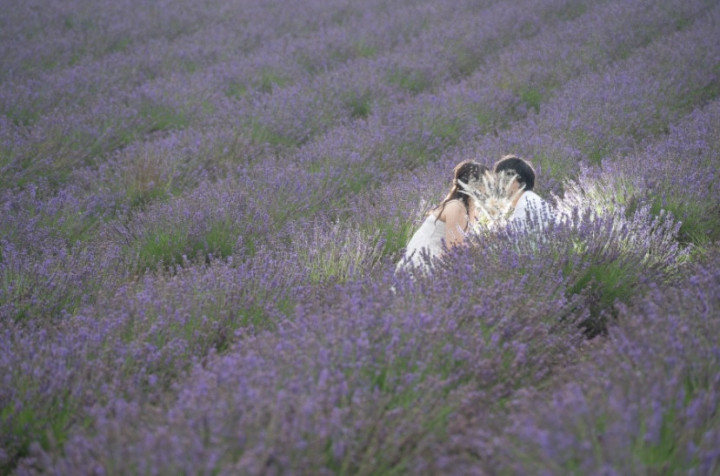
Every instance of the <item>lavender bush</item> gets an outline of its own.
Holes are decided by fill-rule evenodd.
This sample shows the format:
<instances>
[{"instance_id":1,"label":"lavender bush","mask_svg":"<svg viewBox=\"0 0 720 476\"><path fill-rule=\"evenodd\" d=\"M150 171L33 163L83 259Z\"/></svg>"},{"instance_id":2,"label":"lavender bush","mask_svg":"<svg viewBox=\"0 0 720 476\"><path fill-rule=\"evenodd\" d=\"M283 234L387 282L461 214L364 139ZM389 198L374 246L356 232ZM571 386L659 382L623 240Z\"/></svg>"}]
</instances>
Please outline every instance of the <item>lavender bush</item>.
<instances>
[{"instance_id":1,"label":"lavender bush","mask_svg":"<svg viewBox=\"0 0 720 476\"><path fill-rule=\"evenodd\" d=\"M717 258L693 271L675 288L655 287L644 297L621 311L628 324L614 330L607 341L590 352L587 360L569 369L564 381L543 395L532 392L521 396L514 404L517 414L502 439L500 464L513 471L534 472L540 469L560 472L571 471L600 473L611 469L614 473L660 472L673 473L712 474L720 468L717 450L718 426L717 400L718 382L718 296L713 290L718 283Z\"/></svg>"},{"instance_id":2,"label":"lavender bush","mask_svg":"<svg viewBox=\"0 0 720 476\"><path fill-rule=\"evenodd\" d=\"M172 472L176 470L232 472L236 471L365 472L409 469L418 465L468 388L485 393L487 401L510 394L525 381L540 382L553 372L549 369L567 359L579 341L571 326L558 326L554 318L568 304L562 293L562 282L551 269L531 280L500 278L478 261L474 266L450 269L443 283L396 281L397 291L390 292L391 274L348 284L329 291L325 298L297 311L292 321L282 325L276 332L243 339L234 350L207 367L199 364L154 422L138 426L147 409L116 403L132 413L110 425L99 425L96 439L74 441L65 446L72 453L61 461L28 460L27 470L43 468L43 464L92 472L99 467L122 472L133 466L146 471ZM524 312L520 304L531 289L539 302L534 312ZM91 449L108 444L124 451L94 459ZM477 286L478 292L466 293L452 283L469 278L468 286ZM195 454L197 459L178 465L178 454ZM189 430L201 423L202 433ZM507 293L515 299L498 299Z\"/></svg>"},{"instance_id":3,"label":"lavender bush","mask_svg":"<svg viewBox=\"0 0 720 476\"><path fill-rule=\"evenodd\" d=\"M720 191L717 174L720 145L720 8L711 0L366 1L320 0L251 2L94 2L74 0L2 5L0 93L0 474L380 474L716 473L720 467L720 444L717 304ZM556 217L540 233L507 226L479 230L435 263L429 276L394 269L411 235L450 187L452 166L468 157L489 165L507 152L530 158L539 174L535 191L551 203Z\"/></svg>"}]
</instances>

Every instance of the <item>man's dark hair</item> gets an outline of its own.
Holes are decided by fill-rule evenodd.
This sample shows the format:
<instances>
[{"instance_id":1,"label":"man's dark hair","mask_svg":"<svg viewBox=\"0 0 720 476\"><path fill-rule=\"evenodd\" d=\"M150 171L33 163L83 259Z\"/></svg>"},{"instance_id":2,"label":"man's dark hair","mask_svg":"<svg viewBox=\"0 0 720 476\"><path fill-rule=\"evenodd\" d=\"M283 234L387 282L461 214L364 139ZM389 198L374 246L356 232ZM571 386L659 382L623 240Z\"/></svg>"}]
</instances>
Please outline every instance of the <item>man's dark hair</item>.
<instances>
[{"instance_id":1,"label":"man's dark hair","mask_svg":"<svg viewBox=\"0 0 720 476\"><path fill-rule=\"evenodd\" d=\"M494 172L497 173L507 171L515 173L520 184L524 186L524 190L529 191L534 189L535 173L533 168L529 162L516 156L510 155L502 157L494 166Z\"/></svg>"}]
</instances>

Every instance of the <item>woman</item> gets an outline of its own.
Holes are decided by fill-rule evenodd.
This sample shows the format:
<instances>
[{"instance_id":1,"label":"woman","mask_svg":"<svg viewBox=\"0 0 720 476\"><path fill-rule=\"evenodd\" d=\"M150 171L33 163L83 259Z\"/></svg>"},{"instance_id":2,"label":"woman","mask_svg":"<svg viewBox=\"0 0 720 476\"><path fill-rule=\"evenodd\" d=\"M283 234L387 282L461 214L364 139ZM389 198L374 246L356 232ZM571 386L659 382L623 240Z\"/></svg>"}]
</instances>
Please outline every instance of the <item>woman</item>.
<instances>
[{"instance_id":1,"label":"woman","mask_svg":"<svg viewBox=\"0 0 720 476\"><path fill-rule=\"evenodd\" d=\"M483 174L490 169L474 161L467 160L460 163L453 169L454 175L451 189L441 204L429 212L425 220L409 241L403 258L398 264L396 269L414 267L427 268L429 264L428 258L440 257L445 249L449 249L463 242L465 235L470 223L475 219L475 202L464 192L461 184L466 184L478 181Z\"/></svg>"}]
</instances>

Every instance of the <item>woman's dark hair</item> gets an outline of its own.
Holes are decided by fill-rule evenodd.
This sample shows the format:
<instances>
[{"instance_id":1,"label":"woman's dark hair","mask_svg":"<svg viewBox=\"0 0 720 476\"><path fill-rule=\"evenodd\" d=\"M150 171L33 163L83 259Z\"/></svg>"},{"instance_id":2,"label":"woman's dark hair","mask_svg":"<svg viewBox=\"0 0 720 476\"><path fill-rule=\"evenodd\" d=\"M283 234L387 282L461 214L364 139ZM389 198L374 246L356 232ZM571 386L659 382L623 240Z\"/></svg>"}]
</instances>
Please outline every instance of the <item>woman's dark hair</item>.
<instances>
[{"instance_id":1,"label":"woman's dark hair","mask_svg":"<svg viewBox=\"0 0 720 476\"><path fill-rule=\"evenodd\" d=\"M453 171L454 175L451 189L448 195L443 201L440 206L440 210L437 215L436 222L441 215L447 203L452 200L461 200L465 207L466 211L469 211L470 197L463 192L459 182L468 183L472 180L479 180L482 175L489 170L489 168L472 160L465 160L454 167Z\"/></svg>"},{"instance_id":2,"label":"woman's dark hair","mask_svg":"<svg viewBox=\"0 0 720 476\"><path fill-rule=\"evenodd\" d=\"M533 167L529 162L514 155L508 155L501 158L494 166L494 172L499 173L503 171L509 171L516 174L518 182L522 185L524 185L524 191L530 191L534 189L535 173Z\"/></svg>"}]
</instances>

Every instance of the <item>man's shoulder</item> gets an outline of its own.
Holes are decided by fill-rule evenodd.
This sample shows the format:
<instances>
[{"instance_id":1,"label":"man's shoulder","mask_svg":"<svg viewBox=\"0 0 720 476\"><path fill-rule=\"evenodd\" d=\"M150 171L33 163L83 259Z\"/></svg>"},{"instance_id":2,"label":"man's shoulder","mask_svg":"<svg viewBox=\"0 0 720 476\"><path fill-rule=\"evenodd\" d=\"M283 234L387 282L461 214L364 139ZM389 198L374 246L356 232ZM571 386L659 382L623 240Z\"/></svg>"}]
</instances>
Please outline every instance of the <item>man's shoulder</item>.
<instances>
[{"instance_id":1,"label":"man's shoulder","mask_svg":"<svg viewBox=\"0 0 720 476\"><path fill-rule=\"evenodd\" d=\"M516 206L516 210L522 210L528 207L535 207L539 205L544 205L546 202L538 195L532 191L525 191L520 197L518 201Z\"/></svg>"},{"instance_id":2,"label":"man's shoulder","mask_svg":"<svg viewBox=\"0 0 720 476\"><path fill-rule=\"evenodd\" d=\"M523 194L522 198L524 198L526 202L531 203L545 203L545 200L533 191L527 191Z\"/></svg>"},{"instance_id":3,"label":"man's shoulder","mask_svg":"<svg viewBox=\"0 0 720 476\"><path fill-rule=\"evenodd\" d=\"M518 205L522 204L522 208L538 209L539 210L548 211L549 203L533 191L527 191L521 196L521 201Z\"/></svg>"},{"instance_id":4,"label":"man's shoulder","mask_svg":"<svg viewBox=\"0 0 720 476\"><path fill-rule=\"evenodd\" d=\"M513 214L513 219L515 220L524 221L531 215L536 217L542 221L550 217L551 213L549 204L541 197L533 191L527 191L522 194Z\"/></svg>"}]
</instances>

